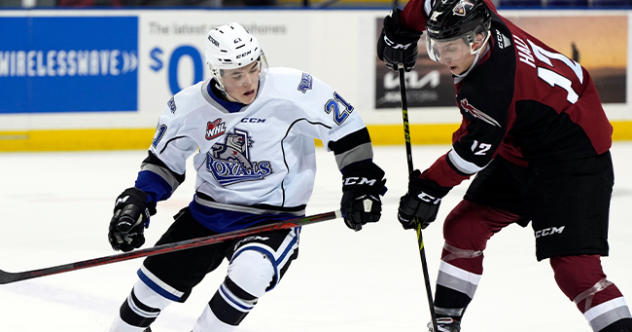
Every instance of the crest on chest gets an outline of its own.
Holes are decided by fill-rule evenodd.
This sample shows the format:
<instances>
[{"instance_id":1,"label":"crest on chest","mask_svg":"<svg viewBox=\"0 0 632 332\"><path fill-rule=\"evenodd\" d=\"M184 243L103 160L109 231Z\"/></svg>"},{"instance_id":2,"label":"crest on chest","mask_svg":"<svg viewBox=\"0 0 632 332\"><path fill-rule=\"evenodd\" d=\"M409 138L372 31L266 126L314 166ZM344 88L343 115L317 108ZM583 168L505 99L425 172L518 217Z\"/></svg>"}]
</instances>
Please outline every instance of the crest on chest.
<instances>
[{"instance_id":1,"label":"crest on chest","mask_svg":"<svg viewBox=\"0 0 632 332\"><path fill-rule=\"evenodd\" d=\"M233 132L226 133L223 143L215 143L207 153L206 160L206 168L215 178L221 185L225 186L245 181L261 180L273 172L270 161L256 161L252 160L250 150L253 146L255 142L247 131L234 128Z\"/></svg>"}]
</instances>

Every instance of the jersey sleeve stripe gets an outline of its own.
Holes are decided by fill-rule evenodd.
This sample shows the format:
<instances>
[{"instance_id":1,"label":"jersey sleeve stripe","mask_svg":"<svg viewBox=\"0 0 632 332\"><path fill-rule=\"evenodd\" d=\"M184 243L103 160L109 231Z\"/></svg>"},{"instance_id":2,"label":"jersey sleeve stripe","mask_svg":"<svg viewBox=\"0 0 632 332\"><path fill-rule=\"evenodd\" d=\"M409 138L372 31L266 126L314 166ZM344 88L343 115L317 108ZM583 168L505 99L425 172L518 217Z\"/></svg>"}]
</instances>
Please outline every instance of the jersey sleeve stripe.
<instances>
[{"instance_id":1,"label":"jersey sleeve stripe","mask_svg":"<svg viewBox=\"0 0 632 332\"><path fill-rule=\"evenodd\" d=\"M339 169L342 169L348 165L360 161L369 160L373 158L373 152L371 143L366 143L359 145L348 151L335 155L336 161Z\"/></svg>"},{"instance_id":2,"label":"jersey sleeve stripe","mask_svg":"<svg viewBox=\"0 0 632 332\"><path fill-rule=\"evenodd\" d=\"M478 172L486 166L481 167L471 162L467 161L460 156L458 154L454 149L451 149L448 155L449 162L454 166L456 170L457 170L465 175L471 175Z\"/></svg>"},{"instance_id":3,"label":"jersey sleeve stripe","mask_svg":"<svg viewBox=\"0 0 632 332\"><path fill-rule=\"evenodd\" d=\"M146 163L141 164L141 171L149 171L157 175L161 178L166 181L171 188L171 194L173 194L180 184L180 183L173 174L173 172L163 167L154 164Z\"/></svg>"}]
</instances>

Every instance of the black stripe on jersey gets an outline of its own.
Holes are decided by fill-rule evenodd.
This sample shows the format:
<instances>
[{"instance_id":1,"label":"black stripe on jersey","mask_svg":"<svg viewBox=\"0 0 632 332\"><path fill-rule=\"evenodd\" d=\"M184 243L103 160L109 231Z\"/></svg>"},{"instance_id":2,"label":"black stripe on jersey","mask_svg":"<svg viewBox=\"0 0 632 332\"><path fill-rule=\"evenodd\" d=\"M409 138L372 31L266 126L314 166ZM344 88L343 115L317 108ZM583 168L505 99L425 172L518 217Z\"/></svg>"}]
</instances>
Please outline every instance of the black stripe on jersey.
<instances>
[{"instance_id":1,"label":"black stripe on jersey","mask_svg":"<svg viewBox=\"0 0 632 332\"><path fill-rule=\"evenodd\" d=\"M305 121L313 125L319 125L324 127L328 129L331 129L332 127L320 122L313 122L303 118L295 120L289 127L284 137L281 141L281 147L283 156L283 160L285 165L289 173L289 167L286 160L284 147L283 143L289 134L289 133L294 125L300 121ZM286 205L285 204L285 195L284 180L281 185L283 193L283 201L282 206Z\"/></svg>"},{"instance_id":2,"label":"black stripe on jersey","mask_svg":"<svg viewBox=\"0 0 632 332\"><path fill-rule=\"evenodd\" d=\"M174 137L170 139L166 142L164 147L163 148L159 153L162 154L167 147L169 143L177 139L187 137L185 136L177 136L175 137Z\"/></svg>"},{"instance_id":3,"label":"black stripe on jersey","mask_svg":"<svg viewBox=\"0 0 632 332\"><path fill-rule=\"evenodd\" d=\"M248 205L248 207L260 209L265 210L269 210L285 212L295 212L304 210L306 207L306 205L302 205L294 207L282 207L264 204L257 204L255 205ZM216 202L216 200L209 196L203 193L198 191L195 195L202 199L214 202Z\"/></svg>"},{"instance_id":4,"label":"black stripe on jersey","mask_svg":"<svg viewBox=\"0 0 632 332\"><path fill-rule=\"evenodd\" d=\"M370 135L369 134L368 129L365 127L357 131L349 134L345 136L337 141L330 141L328 144L328 148L333 151L335 155L337 155L348 151L362 144L367 143L371 143Z\"/></svg>"},{"instance_id":5,"label":"black stripe on jersey","mask_svg":"<svg viewBox=\"0 0 632 332\"><path fill-rule=\"evenodd\" d=\"M185 181L185 174L180 175L170 170L170 168L156 156L150 151L149 150L148 155L148 157L142 162L145 163L152 164L163 168L170 171L175 179L181 184Z\"/></svg>"}]
</instances>

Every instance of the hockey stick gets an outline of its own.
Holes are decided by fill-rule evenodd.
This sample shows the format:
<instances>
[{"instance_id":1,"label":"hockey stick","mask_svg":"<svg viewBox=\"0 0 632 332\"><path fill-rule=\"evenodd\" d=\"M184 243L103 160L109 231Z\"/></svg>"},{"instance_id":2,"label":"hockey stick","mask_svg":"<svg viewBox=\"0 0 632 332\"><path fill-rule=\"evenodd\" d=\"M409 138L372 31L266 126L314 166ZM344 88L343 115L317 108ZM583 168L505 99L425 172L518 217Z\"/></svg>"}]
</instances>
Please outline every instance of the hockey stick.
<instances>
[{"instance_id":1,"label":"hockey stick","mask_svg":"<svg viewBox=\"0 0 632 332\"><path fill-rule=\"evenodd\" d=\"M261 226L198 238L172 243L163 244L153 247L115 255L108 256L72 263L36 270L14 273L7 272L0 270L0 284L4 284L61 273L133 259L197 247L213 244L264 232L279 230L308 225L339 218L342 216L340 210L283 221Z\"/></svg>"},{"instance_id":2,"label":"hockey stick","mask_svg":"<svg viewBox=\"0 0 632 332\"><path fill-rule=\"evenodd\" d=\"M404 131L408 168L409 174L413 172L414 168L413 169L412 153L410 136L408 115L405 82L405 73L403 63L398 64L400 84L400 89L402 104L402 108ZM424 277L425 284L431 316L434 331L438 331L431 287L429 279L429 275L424 246L420 221L416 219L417 233L417 238Z\"/></svg>"}]
</instances>

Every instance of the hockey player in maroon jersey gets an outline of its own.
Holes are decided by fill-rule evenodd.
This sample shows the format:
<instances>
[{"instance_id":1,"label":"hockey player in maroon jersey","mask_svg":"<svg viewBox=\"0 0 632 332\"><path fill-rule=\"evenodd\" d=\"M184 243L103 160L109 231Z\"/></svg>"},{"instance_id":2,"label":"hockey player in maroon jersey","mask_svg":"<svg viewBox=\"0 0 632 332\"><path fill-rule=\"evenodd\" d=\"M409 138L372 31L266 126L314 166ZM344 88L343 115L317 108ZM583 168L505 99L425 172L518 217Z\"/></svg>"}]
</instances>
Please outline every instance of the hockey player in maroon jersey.
<instances>
[{"instance_id":1,"label":"hockey player in maroon jersey","mask_svg":"<svg viewBox=\"0 0 632 332\"><path fill-rule=\"evenodd\" d=\"M405 229L414 228L416 217L424 228L435 220L441 199L456 185L476 174L464 198L448 215L442 227L445 239L434 300L439 331L458 332L464 312L474 295L483 271L483 253L489 238L513 222L525 227L531 222L535 237L537 260L549 259L558 286L584 315L594 331L609 332L632 331L632 318L621 291L605 277L599 257L608 255L608 216L614 176L610 153L612 128L605 114L595 87L588 72L576 62L552 49L499 15L490 0L410 0L402 11L396 9L384 19L384 28L378 42L378 55L392 70L402 64L407 72L414 66L417 55L417 42L422 32L426 30L429 57L450 68L457 93L456 101L463 118L460 128L454 133L452 149L423 172L416 170L410 175L408 191L400 200L398 218Z\"/></svg>"}]
</instances>

